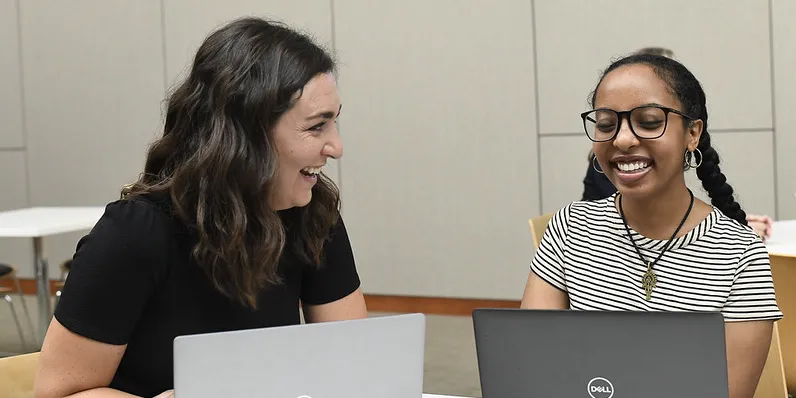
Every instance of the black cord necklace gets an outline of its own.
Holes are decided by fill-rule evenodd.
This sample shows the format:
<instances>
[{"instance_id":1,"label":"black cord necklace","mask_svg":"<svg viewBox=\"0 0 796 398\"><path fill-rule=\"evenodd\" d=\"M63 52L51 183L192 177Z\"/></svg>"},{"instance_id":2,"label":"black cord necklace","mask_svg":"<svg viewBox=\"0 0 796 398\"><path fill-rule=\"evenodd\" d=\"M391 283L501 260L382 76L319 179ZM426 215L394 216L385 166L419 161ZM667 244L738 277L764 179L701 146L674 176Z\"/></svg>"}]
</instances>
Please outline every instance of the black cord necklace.
<instances>
[{"instance_id":1,"label":"black cord necklace","mask_svg":"<svg viewBox=\"0 0 796 398\"><path fill-rule=\"evenodd\" d=\"M664 253L671 245L690 214L694 203L694 196L691 190L687 189L690 195L690 203L687 211L677 228L656 259L652 262L646 261L632 236L627 222L625 216L622 205L622 195L619 193L619 207L619 211L629 239L633 245L642 262L647 264L647 270L642 278L642 287L645 291L646 299L647 301L651 300L652 291L657 283L657 277L653 270L653 266L658 262Z\"/></svg>"}]
</instances>

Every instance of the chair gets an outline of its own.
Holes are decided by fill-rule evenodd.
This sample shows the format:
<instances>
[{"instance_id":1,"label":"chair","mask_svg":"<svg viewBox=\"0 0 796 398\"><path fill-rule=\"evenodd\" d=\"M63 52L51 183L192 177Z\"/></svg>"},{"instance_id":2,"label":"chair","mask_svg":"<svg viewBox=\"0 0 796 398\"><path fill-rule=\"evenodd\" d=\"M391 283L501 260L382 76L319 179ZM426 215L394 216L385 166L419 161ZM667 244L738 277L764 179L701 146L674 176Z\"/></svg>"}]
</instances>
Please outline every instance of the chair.
<instances>
[{"instance_id":1,"label":"chair","mask_svg":"<svg viewBox=\"0 0 796 398\"><path fill-rule=\"evenodd\" d=\"M0 286L0 296L8 304L19 335L23 350L27 348L25 337L14 303L12 295L15 291L18 295L32 335L35 331L19 280L16 276L17 271L13 266L6 264L0 264L0 282L5 281L10 281L13 287ZM33 337L33 342L35 345L35 337Z\"/></svg>"},{"instance_id":2,"label":"chair","mask_svg":"<svg viewBox=\"0 0 796 398\"><path fill-rule=\"evenodd\" d=\"M553 213L543 215L539 216L529 219L529 224L535 249L540 245L544 232L546 229L549 222L553 216Z\"/></svg>"},{"instance_id":3,"label":"chair","mask_svg":"<svg viewBox=\"0 0 796 398\"><path fill-rule=\"evenodd\" d=\"M0 358L0 397L9 398L29 398L34 396L34 380L38 365L39 353L35 353L13 356L12 357Z\"/></svg>"}]
</instances>

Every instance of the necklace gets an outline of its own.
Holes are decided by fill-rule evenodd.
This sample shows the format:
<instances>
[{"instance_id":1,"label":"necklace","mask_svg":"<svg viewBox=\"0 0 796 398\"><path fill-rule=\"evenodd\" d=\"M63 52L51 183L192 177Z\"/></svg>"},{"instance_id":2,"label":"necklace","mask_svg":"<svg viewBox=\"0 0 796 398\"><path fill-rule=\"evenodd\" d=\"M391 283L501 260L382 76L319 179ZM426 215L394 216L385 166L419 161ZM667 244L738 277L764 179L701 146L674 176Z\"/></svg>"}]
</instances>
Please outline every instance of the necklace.
<instances>
[{"instance_id":1,"label":"necklace","mask_svg":"<svg viewBox=\"0 0 796 398\"><path fill-rule=\"evenodd\" d=\"M691 190L687 189L690 195L690 203L687 212L670 238L655 260L651 262L645 260L632 236L627 222L625 216L622 205L622 195L619 193L619 211L629 239L633 245L641 261L647 265L647 269L642 278L642 287L645 292L645 297L647 301L651 300L652 291L657 283L657 277L653 270L653 266L658 262L664 253L671 245L690 214L694 203L694 196Z\"/></svg>"}]
</instances>

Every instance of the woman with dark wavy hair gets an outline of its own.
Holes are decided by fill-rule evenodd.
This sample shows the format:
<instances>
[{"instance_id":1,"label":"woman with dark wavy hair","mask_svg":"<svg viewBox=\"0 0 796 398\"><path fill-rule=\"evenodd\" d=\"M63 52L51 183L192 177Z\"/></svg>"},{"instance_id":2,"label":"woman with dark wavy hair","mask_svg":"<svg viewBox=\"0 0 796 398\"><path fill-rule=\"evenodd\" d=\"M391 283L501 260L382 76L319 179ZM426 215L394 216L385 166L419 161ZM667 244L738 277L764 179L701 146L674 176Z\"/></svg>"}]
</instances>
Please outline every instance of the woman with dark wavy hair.
<instances>
[{"instance_id":1,"label":"woman with dark wavy hair","mask_svg":"<svg viewBox=\"0 0 796 398\"><path fill-rule=\"evenodd\" d=\"M606 198L594 201L577 201L559 210L551 220L533 260L522 303L522 308L621 311L689 311L722 313L725 323L729 398L749 398L753 396L768 354L774 321L783 317L776 300L767 249L758 235L748 227L746 214L734 197L734 191L720 166L720 157L711 142L705 93L696 77L678 61L658 55L635 54L613 62L604 73L591 97L592 109L580 115L600 169L619 191ZM693 168L711 199L711 204L696 199L685 183L684 171ZM682 396L693 396L687 391L680 391Z\"/></svg>"},{"instance_id":2,"label":"woman with dark wavy hair","mask_svg":"<svg viewBox=\"0 0 796 398\"><path fill-rule=\"evenodd\" d=\"M122 189L122 198L108 205L102 219L78 244L71 271L43 345L36 382L36 397L92 396L101 397L166 395L173 386L173 338L181 335L300 324L300 305L307 322L315 322L365 318L366 309L347 233L339 214L338 188L321 172L328 159L342 156L342 146L335 122L341 108L334 76L335 65L331 57L308 37L282 25L252 17L233 21L210 35L199 48L188 77L169 97L163 136L150 147L140 180Z\"/></svg>"}]
</instances>

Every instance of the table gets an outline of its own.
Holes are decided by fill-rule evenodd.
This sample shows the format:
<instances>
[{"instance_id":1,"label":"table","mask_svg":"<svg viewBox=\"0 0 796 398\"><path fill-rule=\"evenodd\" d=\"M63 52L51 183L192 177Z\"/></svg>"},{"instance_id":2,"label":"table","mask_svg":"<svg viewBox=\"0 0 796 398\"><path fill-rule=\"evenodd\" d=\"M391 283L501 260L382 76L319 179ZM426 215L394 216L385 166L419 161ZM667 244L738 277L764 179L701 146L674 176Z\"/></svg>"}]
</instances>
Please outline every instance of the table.
<instances>
[{"instance_id":1,"label":"table","mask_svg":"<svg viewBox=\"0 0 796 398\"><path fill-rule=\"evenodd\" d=\"M781 256L789 256L796 257L796 220L785 220L781 221L773 222L771 237L766 241L766 246L770 255L773 254Z\"/></svg>"},{"instance_id":2,"label":"table","mask_svg":"<svg viewBox=\"0 0 796 398\"><path fill-rule=\"evenodd\" d=\"M772 233L766 244L769 254L777 299L778 304L784 315L783 319L777 322L779 330L779 338L781 355L786 384L789 391L796 391L796 291L794 287L796 283L796 220L775 221L772 229Z\"/></svg>"},{"instance_id":3,"label":"table","mask_svg":"<svg viewBox=\"0 0 796 398\"><path fill-rule=\"evenodd\" d=\"M33 244L35 277L36 279L39 323L38 337L42 343L52 315L48 268L48 261L45 254L43 243L43 238L47 236L92 229L104 212L105 206L99 207L36 207L0 212L0 238L32 238Z\"/></svg>"}]
</instances>

